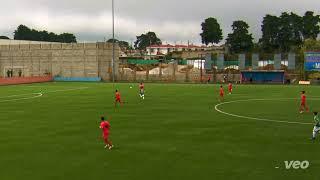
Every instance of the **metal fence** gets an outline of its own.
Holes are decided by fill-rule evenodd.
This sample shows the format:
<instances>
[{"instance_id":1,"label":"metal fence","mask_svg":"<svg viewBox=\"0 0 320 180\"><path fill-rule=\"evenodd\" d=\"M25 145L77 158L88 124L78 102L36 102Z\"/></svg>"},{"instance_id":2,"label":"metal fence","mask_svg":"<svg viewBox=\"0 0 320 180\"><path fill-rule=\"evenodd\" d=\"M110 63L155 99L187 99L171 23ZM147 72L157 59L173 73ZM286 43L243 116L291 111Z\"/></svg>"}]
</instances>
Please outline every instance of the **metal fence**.
<instances>
[{"instance_id":1,"label":"metal fence","mask_svg":"<svg viewBox=\"0 0 320 180\"><path fill-rule=\"evenodd\" d=\"M119 66L119 73L117 79L118 81L131 82L138 82L142 81L153 82L178 82L201 83L211 83L216 82L231 81L235 82L240 80L240 74L238 70L230 69L218 70L212 65L210 69L205 68L205 59L200 59L198 60L172 60L169 62L164 62L160 60L151 61L154 63L146 63L150 60L144 60L140 63L133 63L133 61L121 60Z\"/></svg>"},{"instance_id":2,"label":"metal fence","mask_svg":"<svg viewBox=\"0 0 320 180\"><path fill-rule=\"evenodd\" d=\"M211 83L212 82L240 82L241 70L284 70L288 76L294 75L293 76L301 78L303 77L303 63L300 63L298 54L287 54L241 54L237 55L221 54L208 54L204 57L190 60L160 60L126 59L120 60L118 81L148 81L155 82L159 81L172 82Z\"/></svg>"}]
</instances>

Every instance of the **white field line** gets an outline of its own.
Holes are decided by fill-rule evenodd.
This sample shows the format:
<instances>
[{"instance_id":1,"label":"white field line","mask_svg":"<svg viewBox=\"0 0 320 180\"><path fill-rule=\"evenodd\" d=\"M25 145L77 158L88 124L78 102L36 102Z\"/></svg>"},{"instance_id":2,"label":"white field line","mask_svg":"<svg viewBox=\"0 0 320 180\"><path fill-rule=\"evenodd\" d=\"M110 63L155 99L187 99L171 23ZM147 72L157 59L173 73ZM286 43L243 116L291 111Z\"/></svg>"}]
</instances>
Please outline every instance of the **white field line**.
<instances>
[{"instance_id":1,"label":"white field line","mask_svg":"<svg viewBox=\"0 0 320 180\"><path fill-rule=\"evenodd\" d=\"M32 99L42 97L44 94L49 93L64 92L69 91L73 91L85 89L88 89L88 87L82 87L80 88L66 89L50 91L44 92L34 93L22 94L6 96L0 97L0 99L16 97L19 97L27 95L36 95L34 96L26 97L22 98L18 98L5 100L0 100L0 103L4 102L8 102L24 100Z\"/></svg>"},{"instance_id":2,"label":"white field line","mask_svg":"<svg viewBox=\"0 0 320 180\"><path fill-rule=\"evenodd\" d=\"M0 100L0 103L5 102L9 102L16 101L25 100L38 98L44 95L41 93L31 93L37 96L34 96L22 98L11 99L5 100ZM23 96L21 95L16 95L12 96L6 96L8 97L12 97ZM2 99L5 97L1 97ZM26 95L25 93L24 95Z\"/></svg>"},{"instance_id":3,"label":"white field line","mask_svg":"<svg viewBox=\"0 0 320 180\"><path fill-rule=\"evenodd\" d=\"M8 98L13 97L18 97L26 95L41 94L39 93L29 93L27 94L22 94L14 95L4 96L0 97L0 99Z\"/></svg>"},{"instance_id":4,"label":"white field line","mask_svg":"<svg viewBox=\"0 0 320 180\"><path fill-rule=\"evenodd\" d=\"M225 104L229 104L239 102L257 101L261 101L278 100L299 100L296 98L283 98L279 99L253 99L239 100L231 101L220 103L215 106L215 110L220 113L230 116L240 118L253 120L260 121L270 122L281 123L294 124L309 125L313 125L313 123L307 123L291 121L284 121L269 119L264 118L260 118L245 116L229 113L221 110L219 107ZM319 98L308 98L310 99L314 99L319 100Z\"/></svg>"},{"instance_id":5,"label":"white field line","mask_svg":"<svg viewBox=\"0 0 320 180\"><path fill-rule=\"evenodd\" d=\"M70 91L74 91L79 90L88 89L88 87L80 87L80 88L66 89L56 90L43 92L44 94L49 93L63 92Z\"/></svg>"},{"instance_id":6,"label":"white field line","mask_svg":"<svg viewBox=\"0 0 320 180\"><path fill-rule=\"evenodd\" d=\"M44 92L42 93L53 93L58 92L71 91L84 89L88 89L90 87L79 87L81 88L66 89L62 89L50 91ZM31 88L35 87L35 90L45 91L38 88L44 88L44 86L29 86L29 88ZM31 89L23 89L25 92L25 90L29 91ZM52 87L62 87L60 86L49 86Z\"/></svg>"}]
</instances>

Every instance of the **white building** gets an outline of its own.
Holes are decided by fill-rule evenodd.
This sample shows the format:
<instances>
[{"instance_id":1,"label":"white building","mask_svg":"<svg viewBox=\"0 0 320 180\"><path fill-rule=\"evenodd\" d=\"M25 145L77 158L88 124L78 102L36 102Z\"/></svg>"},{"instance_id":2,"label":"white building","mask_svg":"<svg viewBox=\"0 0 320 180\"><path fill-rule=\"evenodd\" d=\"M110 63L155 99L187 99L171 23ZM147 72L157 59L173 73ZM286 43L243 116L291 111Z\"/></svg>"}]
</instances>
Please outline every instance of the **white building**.
<instances>
[{"instance_id":1,"label":"white building","mask_svg":"<svg viewBox=\"0 0 320 180\"><path fill-rule=\"evenodd\" d=\"M221 48L218 46L219 47L214 46L210 47L206 46L186 45L172 45L168 44L166 45L152 45L146 48L147 54L150 55L154 56L159 55L166 55L171 52L188 51L201 51L212 50L217 48Z\"/></svg>"}]
</instances>

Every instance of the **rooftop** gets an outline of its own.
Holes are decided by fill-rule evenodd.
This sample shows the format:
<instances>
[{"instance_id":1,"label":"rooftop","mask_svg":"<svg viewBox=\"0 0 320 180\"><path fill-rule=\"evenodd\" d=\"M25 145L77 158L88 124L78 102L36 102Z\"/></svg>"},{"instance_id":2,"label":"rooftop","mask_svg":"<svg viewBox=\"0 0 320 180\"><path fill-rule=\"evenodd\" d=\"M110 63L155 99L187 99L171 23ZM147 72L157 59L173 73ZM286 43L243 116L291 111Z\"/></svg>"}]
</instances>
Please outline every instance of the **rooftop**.
<instances>
[{"instance_id":1,"label":"rooftop","mask_svg":"<svg viewBox=\"0 0 320 180\"><path fill-rule=\"evenodd\" d=\"M192 45L194 44L190 45L178 45L180 44L174 45L167 44L165 45L153 45L146 47L149 48L209 48L206 46L202 46Z\"/></svg>"}]
</instances>

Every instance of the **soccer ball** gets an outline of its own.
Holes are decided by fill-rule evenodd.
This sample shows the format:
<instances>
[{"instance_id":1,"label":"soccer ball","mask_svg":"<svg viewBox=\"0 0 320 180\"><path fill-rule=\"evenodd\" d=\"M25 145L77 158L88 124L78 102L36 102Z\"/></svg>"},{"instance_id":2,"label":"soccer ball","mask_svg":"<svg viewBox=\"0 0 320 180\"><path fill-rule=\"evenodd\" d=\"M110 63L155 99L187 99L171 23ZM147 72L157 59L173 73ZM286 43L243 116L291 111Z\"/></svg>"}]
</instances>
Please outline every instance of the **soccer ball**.
<instances>
[{"instance_id":1,"label":"soccer ball","mask_svg":"<svg viewBox=\"0 0 320 180\"><path fill-rule=\"evenodd\" d=\"M131 89L134 87L130 86L130 90Z\"/></svg>"}]
</instances>

